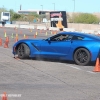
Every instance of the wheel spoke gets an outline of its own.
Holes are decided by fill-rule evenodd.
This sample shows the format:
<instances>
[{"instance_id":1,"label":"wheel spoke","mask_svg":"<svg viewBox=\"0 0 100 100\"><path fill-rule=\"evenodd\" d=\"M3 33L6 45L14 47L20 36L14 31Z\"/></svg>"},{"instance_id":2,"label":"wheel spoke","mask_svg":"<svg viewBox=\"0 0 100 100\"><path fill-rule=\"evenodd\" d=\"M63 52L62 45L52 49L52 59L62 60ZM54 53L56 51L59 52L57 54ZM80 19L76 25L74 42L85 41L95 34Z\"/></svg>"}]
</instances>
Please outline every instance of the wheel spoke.
<instances>
[{"instance_id":1,"label":"wheel spoke","mask_svg":"<svg viewBox=\"0 0 100 100\"><path fill-rule=\"evenodd\" d=\"M24 46L22 45L20 45L18 49L19 55L22 56L23 56L24 52Z\"/></svg>"},{"instance_id":2,"label":"wheel spoke","mask_svg":"<svg viewBox=\"0 0 100 100\"><path fill-rule=\"evenodd\" d=\"M86 56L82 58L84 59L85 63L86 62L88 57Z\"/></svg>"},{"instance_id":3,"label":"wheel spoke","mask_svg":"<svg viewBox=\"0 0 100 100\"><path fill-rule=\"evenodd\" d=\"M82 58L80 58L80 62L83 63L84 63L84 59Z\"/></svg>"},{"instance_id":4,"label":"wheel spoke","mask_svg":"<svg viewBox=\"0 0 100 100\"><path fill-rule=\"evenodd\" d=\"M77 59L81 59L82 53L80 50L77 55Z\"/></svg>"},{"instance_id":5,"label":"wheel spoke","mask_svg":"<svg viewBox=\"0 0 100 100\"><path fill-rule=\"evenodd\" d=\"M88 57L86 52L82 50L80 50L77 54L77 55L76 59L81 63L85 63L87 61Z\"/></svg>"}]
</instances>

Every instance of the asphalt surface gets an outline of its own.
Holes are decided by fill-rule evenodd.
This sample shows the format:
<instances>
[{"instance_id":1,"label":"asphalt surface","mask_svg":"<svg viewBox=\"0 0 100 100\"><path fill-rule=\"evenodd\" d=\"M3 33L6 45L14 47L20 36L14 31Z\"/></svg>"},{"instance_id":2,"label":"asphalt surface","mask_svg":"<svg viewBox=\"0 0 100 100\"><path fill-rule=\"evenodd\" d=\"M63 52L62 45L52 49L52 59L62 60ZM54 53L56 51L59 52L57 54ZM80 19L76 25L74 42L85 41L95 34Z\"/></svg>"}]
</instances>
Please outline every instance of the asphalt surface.
<instances>
[{"instance_id":1,"label":"asphalt surface","mask_svg":"<svg viewBox=\"0 0 100 100\"><path fill-rule=\"evenodd\" d=\"M58 61L38 59L38 60L29 59L25 60L17 59L12 58L14 57L12 53L12 47L15 42L15 35L18 34L19 39L23 39L24 35L27 35L29 39L30 38L36 39L45 38L46 38L52 35L50 31L42 31L42 33L38 30L23 29L5 28L0 28L0 39L1 37L3 41L3 45L1 46L0 47L0 93L1 99L3 94L5 91L8 97L8 100L100 100L100 72L93 72L94 66L94 64L92 64L88 66L79 66L74 63L75 62L63 61ZM4 48L5 34L6 31L6 35L9 36L9 48ZM34 35L37 31L38 34L36 38L34 38ZM13 39L12 36L12 32L13 34Z\"/></svg>"}]
</instances>

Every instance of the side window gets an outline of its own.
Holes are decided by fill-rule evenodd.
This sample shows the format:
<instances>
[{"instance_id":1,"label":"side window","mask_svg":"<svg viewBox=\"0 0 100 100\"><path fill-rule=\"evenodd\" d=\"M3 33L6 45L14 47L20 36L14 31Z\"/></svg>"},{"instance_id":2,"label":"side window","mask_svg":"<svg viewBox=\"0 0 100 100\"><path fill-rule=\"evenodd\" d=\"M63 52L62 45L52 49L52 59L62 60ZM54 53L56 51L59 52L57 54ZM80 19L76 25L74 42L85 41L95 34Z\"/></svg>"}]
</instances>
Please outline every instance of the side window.
<instances>
[{"instance_id":1,"label":"side window","mask_svg":"<svg viewBox=\"0 0 100 100\"><path fill-rule=\"evenodd\" d=\"M69 35L67 39L68 40L72 40L73 36L74 35Z\"/></svg>"},{"instance_id":2,"label":"side window","mask_svg":"<svg viewBox=\"0 0 100 100\"><path fill-rule=\"evenodd\" d=\"M77 36L73 36L72 40L83 40L84 38L85 37Z\"/></svg>"},{"instance_id":3,"label":"side window","mask_svg":"<svg viewBox=\"0 0 100 100\"><path fill-rule=\"evenodd\" d=\"M51 41L55 41L59 40L60 35L56 35L50 38Z\"/></svg>"},{"instance_id":4,"label":"side window","mask_svg":"<svg viewBox=\"0 0 100 100\"><path fill-rule=\"evenodd\" d=\"M68 36L67 34L61 34L54 36L49 39L52 41L62 41L67 40Z\"/></svg>"},{"instance_id":5,"label":"side window","mask_svg":"<svg viewBox=\"0 0 100 100\"><path fill-rule=\"evenodd\" d=\"M63 34L59 37L59 41L66 41L67 40L69 35L67 34Z\"/></svg>"}]
</instances>

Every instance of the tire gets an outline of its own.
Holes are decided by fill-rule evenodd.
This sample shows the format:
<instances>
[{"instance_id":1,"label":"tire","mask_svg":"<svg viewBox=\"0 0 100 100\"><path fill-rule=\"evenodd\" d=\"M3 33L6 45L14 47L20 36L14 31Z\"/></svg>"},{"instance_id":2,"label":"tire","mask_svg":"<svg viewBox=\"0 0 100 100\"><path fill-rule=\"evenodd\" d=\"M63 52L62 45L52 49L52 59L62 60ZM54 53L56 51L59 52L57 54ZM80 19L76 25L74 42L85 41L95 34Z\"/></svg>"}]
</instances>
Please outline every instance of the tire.
<instances>
[{"instance_id":1,"label":"tire","mask_svg":"<svg viewBox=\"0 0 100 100\"><path fill-rule=\"evenodd\" d=\"M84 48L80 48L76 50L74 54L74 60L76 64L84 66L88 64L89 64L91 58L90 54L88 50Z\"/></svg>"},{"instance_id":2,"label":"tire","mask_svg":"<svg viewBox=\"0 0 100 100\"><path fill-rule=\"evenodd\" d=\"M19 45L18 48L18 56L20 59L24 59L29 57L30 51L29 47L25 44L23 43Z\"/></svg>"}]
</instances>

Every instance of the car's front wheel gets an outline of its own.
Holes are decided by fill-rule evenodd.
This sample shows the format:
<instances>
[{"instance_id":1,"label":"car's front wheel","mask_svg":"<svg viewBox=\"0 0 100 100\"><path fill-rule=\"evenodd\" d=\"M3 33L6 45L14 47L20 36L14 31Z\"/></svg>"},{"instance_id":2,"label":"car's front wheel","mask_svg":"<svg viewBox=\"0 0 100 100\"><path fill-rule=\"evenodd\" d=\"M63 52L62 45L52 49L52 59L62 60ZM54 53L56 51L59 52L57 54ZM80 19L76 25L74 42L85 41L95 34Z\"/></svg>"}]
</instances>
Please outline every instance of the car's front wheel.
<instances>
[{"instance_id":1,"label":"car's front wheel","mask_svg":"<svg viewBox=\"0 0 100 100\"><path fill-rule=\"evenodd\" d=\"M80 48L76 50L74 54L74 62L75 60L76 64L81 65L83 65L83 66L88 64L89 63L91 58L90 54L88 50L84 48Z\"/></svg>"},{"instance_id":2,"label":"car's front wheel","mask_svg":"<svg viewBox=\"0 0 100 100\"><path fill-rule=\"evenodd\" d=\"M29 47L25 44L23 43L19 45L18 48L18 56L20 59L24 59L29 57L30 51Z\"/></svg>"}]
</instances>

